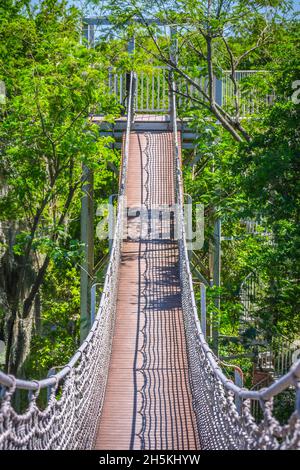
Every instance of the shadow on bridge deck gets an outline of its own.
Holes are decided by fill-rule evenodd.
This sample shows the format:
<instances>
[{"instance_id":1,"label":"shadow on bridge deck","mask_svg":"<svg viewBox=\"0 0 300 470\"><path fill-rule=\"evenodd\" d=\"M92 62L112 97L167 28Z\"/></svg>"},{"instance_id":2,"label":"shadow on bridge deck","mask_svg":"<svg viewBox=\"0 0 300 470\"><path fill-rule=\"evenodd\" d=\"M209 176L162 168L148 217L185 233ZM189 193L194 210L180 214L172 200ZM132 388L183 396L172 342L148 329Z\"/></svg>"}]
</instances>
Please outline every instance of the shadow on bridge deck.
<instances>
[{"instance_id":1,"label":"shadow on bridge deck","mask_svg":"<svg viewBox=\"0 0 300 470\"><path fill-rule=\"evenodd\" d=\"M141 218L132 216L129 220L130 238L123 243L117 304L117 314L108 382L95 449L199 449L195 417L193 412L189 379L186 345L181 302L177 243L170 238L164 238L165 228L162 223L157 237L141 236L142 227ZM131 134L126 192L128 208L142 207L149 215L146 225L150 223L154 206L158 204L171 206L174 202L172 135L170 132L135 132Z\"/></svg>"}]
</instances>

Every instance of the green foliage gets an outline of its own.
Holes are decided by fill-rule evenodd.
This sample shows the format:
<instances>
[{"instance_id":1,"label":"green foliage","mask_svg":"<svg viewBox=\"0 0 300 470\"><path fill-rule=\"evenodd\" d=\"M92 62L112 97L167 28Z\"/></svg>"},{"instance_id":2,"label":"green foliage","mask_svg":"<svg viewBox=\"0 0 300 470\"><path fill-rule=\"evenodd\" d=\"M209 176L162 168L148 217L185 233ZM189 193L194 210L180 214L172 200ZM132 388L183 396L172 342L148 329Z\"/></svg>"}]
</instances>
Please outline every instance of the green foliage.
<instances>
[{"instance_id":1,"label":"green foliage","mask_svg":"<svg viewBox=\"0 0 300 470\"><path fill-rule=\"evenodd\" d=\"M269 279L269 286L266 293L266 298L260 312L265 328L275 328L279 326L286 335L298 334L300 329L299 314L299 212L299 124L300 120L299 105L294 105L289 98L280 98L280 94L278 101L262 121L263 133L259 130L253 139L249 149L241 149L240 155L234 165L234 174L248 201L248 209L250 213L260 213L272 231L272 242L261 256L261 267L266 273Z\"/></svg>"},{"instance_id":2,"label":"green foliage","mask_svg":"<svg viewBox=\"0 0 300 470\"><path fill-rule=\"evenodd\" d=\"M184 160L185 190L191 194L195 202L201 202L205 205L206 237L202 258L207 270L209 244L213 239L213 223L217 214L222 218L222 236L234 238L222 241L222 269L221 310L218 314L221 334L239 337L239 320L242 310L239 293L242 282L250 272L257 272L263 286L256 301L255 324L250 325L238 342L221 340L219 353L224 356L255 352L253 341L269 341L280 334L292 340L300 334L299 296L299 136L299 104L292 102L293 84L299 77L299 24L295 19L273 25L279 36L272 35L269 43L264 45L262 57L247 65L251 67L257 63L271 69L272 73L260 74L244 81L243 85L245 93L253 87L263 94L272 90L275 97L272 107L260 107L260 114L247 121L247 128L251 136L250 142L237 144L214 119L209 111L196 106L183 106L182 115L192 117L193 125L199 136L193 155L187 154ZM253 359L240 359L236 361L247 373L246 378L250 386ZM208 315L215 313L214 299L218 294L214 288L208 290ZM254 219L257 223L254 235L247 233L245 222ZM233 50L244 47L232 36L231 43ZM218 207L217 213L212 207Z\"/></svg>"},{"instance_id":3,"label":"green foliage","mask_svg":"<svg viewBox=\"0 0 300 470\"><path fill-rule=\"evenodd\" d=\"M46 278L41 291L41 295L43 300L43 309L41 321L36 328L36 333L32 339L30 356L24 365L24 374L28 377L44 378L47 373L52 367L65 365L78 347L79 325L80 287L78 272L75 268L69 268L67 263L58 266L52 265Z\"/></svg>"},{"instance_id":4,"label":"green foliage","mask_svg":"<svg viewBox=\"0 0 300 470\"><path fill-rule=\"evenodd\" d=\"M109 121L120 112L116 99L109 94L106 85L108 62L99 50L87 48L85 44L81 44L80 11L59 0L44 0L35 6L28 2L8 2L5 8L0 7L0 80L5 81L7 98L0 110L1 125L0 129L1 153L0 174L6 188L0 203L1 218L9 223L16 221L19 227L13 248L16 263L21 262L13 298L9 299L11 310L6 320L13 323L17 317L27 317L33 314L33 302L48 272L61 267L62 271L79 265L82 257L82 247L79 240L79 230L82 166L86 165L95 171L96 198L100 201L110 193L116 179L109 165L117 168L118 156L107 147L112 139L99 136L99 129L88 116L94 112L106 113ZM18 368L25 353L20 342L14 345L14 339L8 337L8 368ZM26 269L31 264L36 272L25 298L23 289L24 279L28 277ZM54 310L50 310L52 316L58 315L60 307L63 313L67 306L60 303ZM30 336L30 330L19 334L24 338Z\"/></svg>"}]
</instances>

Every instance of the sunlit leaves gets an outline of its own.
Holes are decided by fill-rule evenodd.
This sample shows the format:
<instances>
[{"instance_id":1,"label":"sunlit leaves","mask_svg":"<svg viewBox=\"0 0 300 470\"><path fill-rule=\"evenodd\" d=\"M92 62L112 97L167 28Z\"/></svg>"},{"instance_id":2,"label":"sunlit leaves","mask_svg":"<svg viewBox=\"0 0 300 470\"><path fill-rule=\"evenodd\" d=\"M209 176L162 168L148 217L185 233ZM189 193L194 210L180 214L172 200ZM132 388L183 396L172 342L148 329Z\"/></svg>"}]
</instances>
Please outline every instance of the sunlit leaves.
<instances>
[{"instance_id":1,"label":"sunlit leaves","mask_svg":"<svg viewBox=\"0 0 300 470\"><path fill-rule=\"evenodd\" d=\"M112 192L111 187L118 177L108 167L110 161L118 163L118 155L107 147L112 139L99 136L99 126L93 124L89 116L94 113L107 114L110 123L119 112L119 105L107 90L108 61L99 49L90 49L80 42L80 12L73 8L69 9L64 1L44 0L30 10L22 9L24 2L7 2L7 9L0 8L0 79L5 82L7 93L6 104L0 108L0 176L6 187L0 201L1 219L14 228L18 233L12 237L10 249L12 261L20 265L19 278L27 281L25 294L23 282L15 285L16 294L13 300L13 315L22 312L24 297L30 293L31 283L42 282L44 273L41 269L45 260L49 271L55 278L52 292L45 290L42 301L43 319L49 309L53 317L65 314L74 315L74 326L78 315L78 275L83 253L80 241L80 210L83 163L95 171L96 198L102 199ZM60 304L62 295L58 285L71 270L73 278L68 280L74 284L68 288L77 299L69 298L64 305ZM76 342L76 327L66 333L61 329L61 338L57 337L59 351L65 348L58 342L62 341L69 353ZM41 345L41 361L46 364L49 357L49 336ZM60 362L64 360L64 355L61 351ZM96 242L96 256L100 249ZM27 268L31 274L27 280ZM56 292L59 300L55 299Z\"/></svg>"}]
</instances>

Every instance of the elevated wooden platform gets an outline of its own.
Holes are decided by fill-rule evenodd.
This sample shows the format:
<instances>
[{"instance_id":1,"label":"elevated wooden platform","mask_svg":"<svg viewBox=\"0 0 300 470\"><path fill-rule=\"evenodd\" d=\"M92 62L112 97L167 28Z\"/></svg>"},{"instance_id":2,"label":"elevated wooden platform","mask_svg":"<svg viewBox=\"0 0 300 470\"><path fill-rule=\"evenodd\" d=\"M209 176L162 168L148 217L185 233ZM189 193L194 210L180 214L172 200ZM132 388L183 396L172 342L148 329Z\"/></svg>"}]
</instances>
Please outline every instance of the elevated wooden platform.
<instances>
[{"instance_id":1,"label":"elevated wooden platform","mask_svg":"<svg viewBox=\"0 0 300 470\"><path fill-rule=\"evenodd\" d=\"M156 204L170 205L174 203L172 138L171 132L132 132L130 142L127 187L127 204L130 209L141 207L149 216L148 222L142 222L139 216L131 217L129 221L129 238L123 244L117 304L117 315L108 383L95 449L177 449L181 450L199 448L190 388L178 266L178 254L177 243L170 238L163 238L163 225L156 239L148 235L147 227Z\"/></svg>"}]
</instances>

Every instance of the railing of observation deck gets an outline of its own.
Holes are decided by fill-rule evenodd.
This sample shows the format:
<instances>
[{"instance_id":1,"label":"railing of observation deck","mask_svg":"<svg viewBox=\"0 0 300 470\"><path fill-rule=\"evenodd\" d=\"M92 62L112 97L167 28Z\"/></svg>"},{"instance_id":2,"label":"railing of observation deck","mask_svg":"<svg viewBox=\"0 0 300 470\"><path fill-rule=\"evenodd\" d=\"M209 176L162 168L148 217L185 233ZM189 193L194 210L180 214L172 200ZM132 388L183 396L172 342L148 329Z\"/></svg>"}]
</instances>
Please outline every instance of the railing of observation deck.
<instances>
[{"instance_id":1,"label":"railing of observation deck","mask_svg":"<svg viewBox=\"0 0 300 470\"><path fill-rule=\"evenodd\" d=\"M161 66L138 72L137 75L135 101L135 108L137 112L144 113L168 113L170 109L169 80L169 70L166 66ZM272 104L274 97L273 93L265 94L258 93L254 86L249 90L243 88L243 84L255 77L255 76L269 73L262 71L254 70L236 71L235 78L240 90L237 97L239 105L240 117L246 117L258 114L263 106L268 106ZM229 111L234 111L234 88L229 71L223 71L221 79L216 79L215 86L216 102ZM195 86L183 78L177 77L176 81L178 90L177 103L179 108L188 106L192 104L190 97L201 98L201 94ZM122 73L114 72L110 70L108 78L108 84L110 92L115 94L120 104L125 104L127 99L126 78L126 74ZM199 73L193 76L194 82L202 89L207 91L207 79L199 68Z\"/></svg>"}]
</instances>

